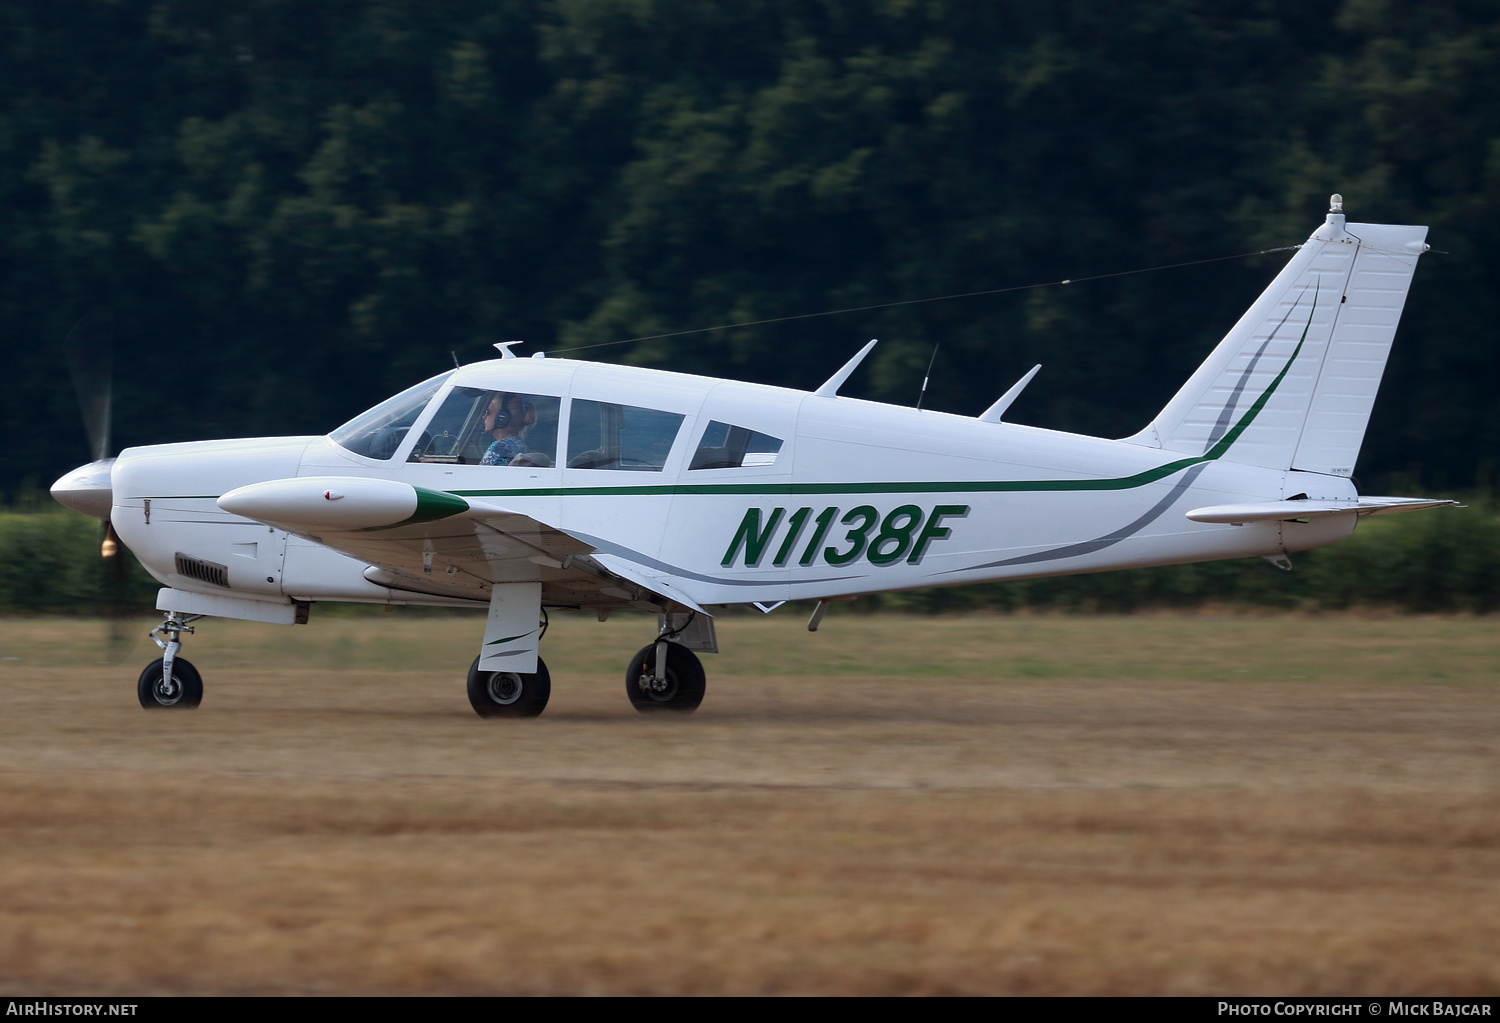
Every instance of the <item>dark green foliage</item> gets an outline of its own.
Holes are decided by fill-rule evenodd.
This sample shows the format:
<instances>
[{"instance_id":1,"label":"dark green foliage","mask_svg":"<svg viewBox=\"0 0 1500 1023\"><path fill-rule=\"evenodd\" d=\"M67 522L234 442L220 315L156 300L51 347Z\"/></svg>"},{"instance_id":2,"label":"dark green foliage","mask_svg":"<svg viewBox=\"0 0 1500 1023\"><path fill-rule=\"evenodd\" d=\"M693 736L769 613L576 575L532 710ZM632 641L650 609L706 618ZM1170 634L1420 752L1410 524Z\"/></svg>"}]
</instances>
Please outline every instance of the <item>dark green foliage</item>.
<instances>
[{"instance_id":1,"label":"dark green foliage","mask_svg":"<svg viewBox=\"0 0 1500 1023\"><path fill-rule=\"evenodd\" d=\"M73 614L100 615L109 613L105 590L105 567L100 556L101 524L95 520L62 510L25 513L0 511L0 614ZM116 556L127 558L128 571L123 604L115 610L132 613L150 613L158 586L127 550L122 549Z\"/></svg>"},{"instance_id":2,"label":"dark green foliage","mask_svg":"<svg viewBox=\"0 0 1500 1023\"><path fill-rule=\"evenodd\" d=\"M1489 400L1500 373L1495 278L1500 266L1500 7L1464 0L1401 5L1371 0L920 2L913 0L459 0L435 6L402 0L160 0L156 3L12 1L0 13L0 428L7 438L0 488L45 484L86 456L57 346L86 312L110 313L119 338L116 445L209 437L319 432L450 362L488 357L487 343L519 336L543 348L589 345L720 324L1100 274L1297 243L1318 219L1329 192L1344 192L1352 218L1430 223L1439 250L1421 268L1359 470L1368 485L1403 472L1430 486L1476 486L1500 438ZM869 336L884 342L849 392L910 404L937 342L929 407L974 414L1036 360L1048 366L1014 410L1019 421L1110 436L1133 432L1163 403L1285 259L1284 255L1080 285L665 338L594 350L588 355L803 387L816 385Z\"/></svg>"}]
</instances>

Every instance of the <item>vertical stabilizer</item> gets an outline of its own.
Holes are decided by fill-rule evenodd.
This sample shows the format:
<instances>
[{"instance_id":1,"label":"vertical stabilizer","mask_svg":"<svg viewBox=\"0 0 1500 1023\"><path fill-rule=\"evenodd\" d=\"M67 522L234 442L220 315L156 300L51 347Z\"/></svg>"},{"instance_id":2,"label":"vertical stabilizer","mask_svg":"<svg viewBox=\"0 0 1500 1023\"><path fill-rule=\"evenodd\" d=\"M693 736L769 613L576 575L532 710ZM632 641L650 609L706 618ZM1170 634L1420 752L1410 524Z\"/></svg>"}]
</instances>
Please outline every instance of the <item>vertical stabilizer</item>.
<instances>
[{"instance_id":1,"label":"vertical stabilizer","mask_svg":"<svg viewBox=\"0 0 1500 1023\"><path fill-rule=\"evenodd\" d=\"M1193 456L1207 455L1278 469L1293 468L1347 477L1351 476L1418 257L1426 250L1426 227L1345 223L1343 214L1334 211L1304 245L1152 423L1127 440Z\"/></svg>"}]
</instances>

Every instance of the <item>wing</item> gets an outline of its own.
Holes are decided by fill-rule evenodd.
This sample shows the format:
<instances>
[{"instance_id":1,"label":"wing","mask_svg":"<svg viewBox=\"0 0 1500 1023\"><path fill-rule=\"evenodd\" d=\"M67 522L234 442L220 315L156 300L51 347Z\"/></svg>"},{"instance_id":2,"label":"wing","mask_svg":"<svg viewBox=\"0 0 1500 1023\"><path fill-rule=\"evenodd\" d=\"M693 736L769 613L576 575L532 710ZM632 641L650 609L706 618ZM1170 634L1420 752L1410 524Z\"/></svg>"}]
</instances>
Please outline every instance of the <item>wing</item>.
<instances>
[{"instance_id":1,"label":"wing","mask_svg":"<svg viewBox=\"0 0 1500 1023\"><path fill-rule=\"evenodd\" d=\"M485 602L494 583L541 582L543 605L601 611L632 609L648 611L705 609L675 580L617 557L599 553L596 546L558 527L511 509L393 481L354 477L301 477L254 484L228 492L217 501L221 508L316 542L366 563L365 577L377 586Z\"/></svg>"}]
</instances>

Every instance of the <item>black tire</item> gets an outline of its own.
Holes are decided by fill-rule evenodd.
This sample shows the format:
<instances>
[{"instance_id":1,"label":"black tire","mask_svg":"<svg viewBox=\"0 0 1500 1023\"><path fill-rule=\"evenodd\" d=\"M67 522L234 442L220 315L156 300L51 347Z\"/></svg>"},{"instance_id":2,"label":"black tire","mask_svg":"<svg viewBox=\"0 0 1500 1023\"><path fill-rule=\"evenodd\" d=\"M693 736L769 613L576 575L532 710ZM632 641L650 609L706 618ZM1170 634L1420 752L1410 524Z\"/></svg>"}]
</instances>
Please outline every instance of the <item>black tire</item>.
<instances>
[{"instance_id":1,"label":"black tire","mask_svg":"<svg viewBox=\"0 0 1500 1023\"><path fill-rule=\"evenodd\" d=\"M550 695L550 675L544 662L538 657L536 673L496 672L480 672L477 656L468 673L467 690L472 708L482 717L535 717L541 714L547 705Z\"/></svg>"},{"instance_id":2,"label":"black tire","mask_svg":"<svg viewBox=\"0 0 1500 1023\"><path fill-rule=\"evenodd\" d=\"M640 686L642 676L652 677L655 673L656 644L652 643L640 650L631 661L626 674L627 694L633 706L642 713L672 712L691 713L702 703L706 690L706 675L701 663L693 652L680 644L668 643L666 680L666 687L660 690Z\"/></svg>"},{"instance_id":3,"label":"black tire","mask_svg":"<svg viewBox=\"0 0 1500 1023\"><path fill-rule=\"evenodd\" d=\"M201 677L193 665L183 657L174 658L171 684L164 684L163 659L159 659L147 665L138 678L138 700L144 709L195 709L201 703L203 688Z\"/></svg>"}]
</instances>

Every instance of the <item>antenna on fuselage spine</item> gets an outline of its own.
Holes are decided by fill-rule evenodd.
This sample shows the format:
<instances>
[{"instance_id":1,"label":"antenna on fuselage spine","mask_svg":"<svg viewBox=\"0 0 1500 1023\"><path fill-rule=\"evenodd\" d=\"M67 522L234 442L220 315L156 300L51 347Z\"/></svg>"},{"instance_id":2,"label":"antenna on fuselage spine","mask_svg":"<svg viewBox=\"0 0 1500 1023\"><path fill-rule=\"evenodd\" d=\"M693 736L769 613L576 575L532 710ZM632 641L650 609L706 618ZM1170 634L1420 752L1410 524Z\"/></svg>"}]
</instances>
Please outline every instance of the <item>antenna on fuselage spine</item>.
<instances>
[{"instance_id":1,"label":"antenna on fuselage spine","mask_svg":"<svg viewBox=\"0 0 1500 1023\"><path fill-rule=\"evenodd\" d=\"M847 380L877 343L879 339L871 339L863 348L821 386L814 393L819 396L831 398L837 396L837 391Z\"/></svg>"},{"instance_id":2,"label":"antenna on fuselage spine","mask_svg":"<svg viewBox=\"0 0 1500 1023\"><path fill-rule=\"evenodd\" d=\"M916 405L916 409L920 411L929 382L931 370L935 362L935 358L941 342L935 343L934 348L927 367L921 387Z\"/></svg>"},{"instance_id":3,"label":"antenna on fuselage spine","mask_svg":"<svg viewBox=\"0 0 1500 1023\"><path fill-rule=\"evenodd\" d=\"M988 409L978 417L979 421L995 423L1001 422L1003 415L1041 368L1041 364L1037 364L1019 380Z\"/></svg>"}]
</instances>

